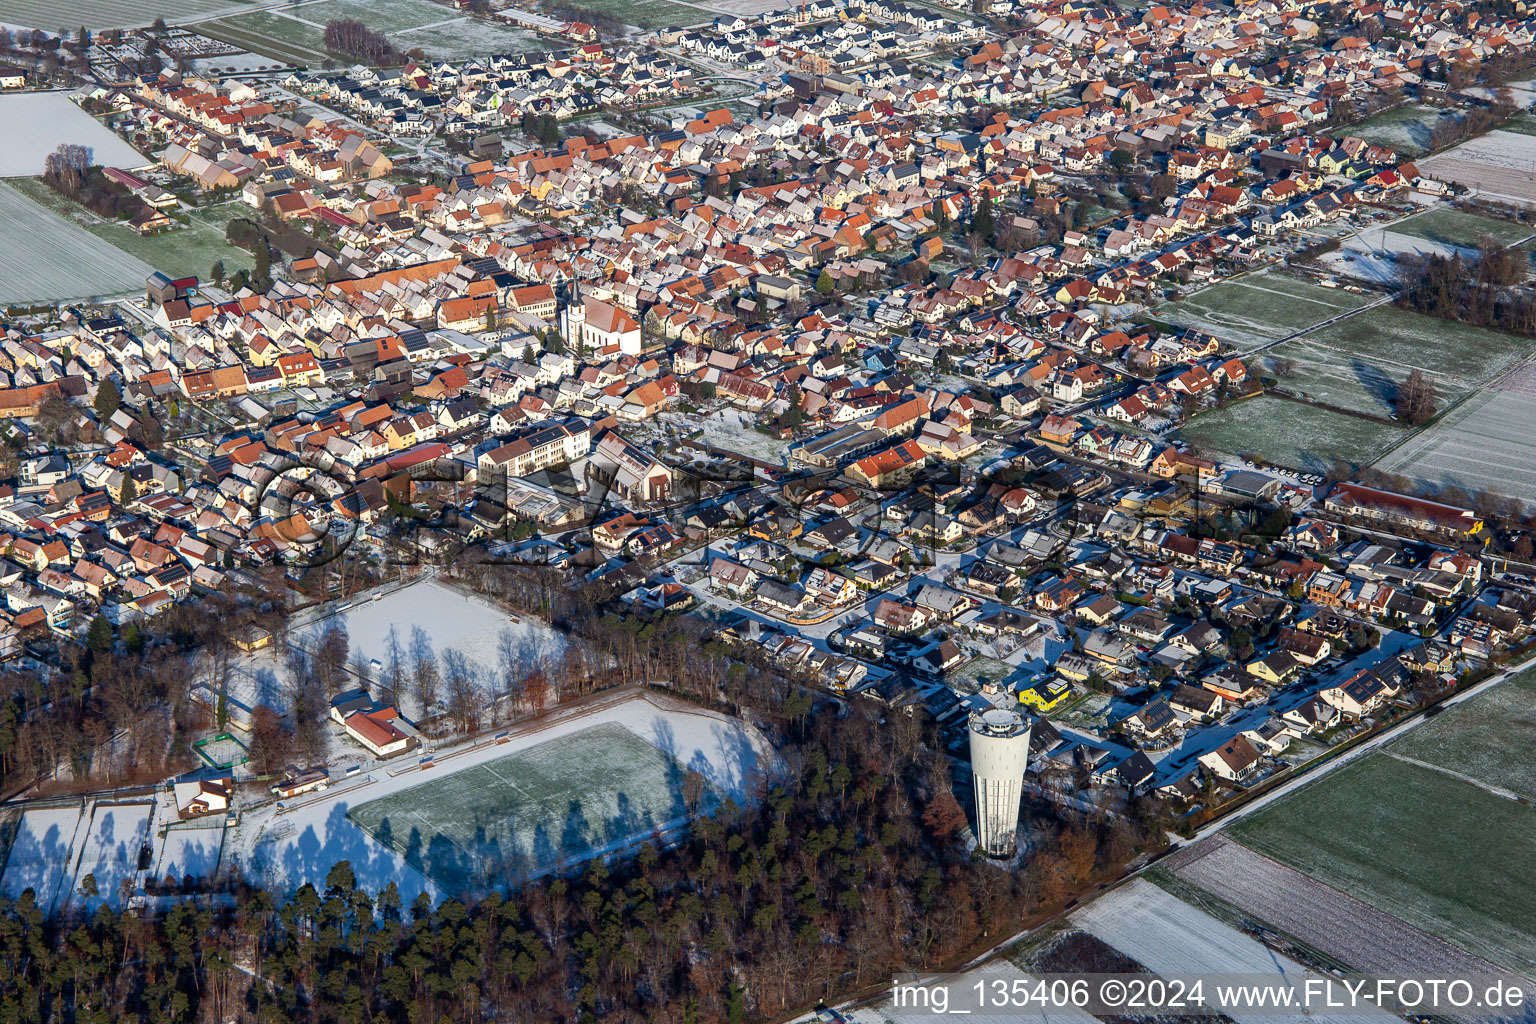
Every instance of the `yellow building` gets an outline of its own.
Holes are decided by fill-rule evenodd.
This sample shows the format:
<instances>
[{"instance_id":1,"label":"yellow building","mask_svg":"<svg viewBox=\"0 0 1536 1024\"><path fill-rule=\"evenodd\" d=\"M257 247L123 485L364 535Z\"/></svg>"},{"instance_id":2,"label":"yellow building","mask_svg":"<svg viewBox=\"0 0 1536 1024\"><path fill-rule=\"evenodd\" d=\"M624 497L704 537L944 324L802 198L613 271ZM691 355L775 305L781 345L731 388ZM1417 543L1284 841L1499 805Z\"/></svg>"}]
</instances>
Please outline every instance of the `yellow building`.
<instances>
[{"instance_id":1,"label":"yellow building","mask_svg":"<svg viewBox=\"0 0 1536 1024\"><path fill-rule=\"evenodd\" d=\"M1046 713L1060 706L1072 696L1072 685L1064 680L1057 678L1040 683L1020 692L1020 702L1038 712Z\"/></svg>"}]
</instances>

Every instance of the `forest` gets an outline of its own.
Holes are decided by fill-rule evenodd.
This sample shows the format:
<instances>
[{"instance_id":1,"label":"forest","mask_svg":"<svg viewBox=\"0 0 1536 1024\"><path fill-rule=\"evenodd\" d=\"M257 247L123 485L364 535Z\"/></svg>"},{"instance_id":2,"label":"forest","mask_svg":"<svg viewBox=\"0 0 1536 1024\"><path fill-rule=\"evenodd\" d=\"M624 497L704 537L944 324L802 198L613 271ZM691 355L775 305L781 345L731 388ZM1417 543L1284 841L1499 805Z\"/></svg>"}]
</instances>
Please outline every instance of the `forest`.
<instances>
[{"instance_id":1,"label":"forest","mask_svg":"<svg viewBox=\"0 0 1536 1024\"><path fill-rule=\"evenodd\" d=\"M452 1021L735 1022L776 1019L818 1000L882 985L890 972L943 964L1018 929L1028 914L1053 906L1090 880L1115 873L1137 850L1137 832L1125 822L1065 820L1038 809L1028 824L1035 849L1025 868L1013 874L965 855L954 839L966 818L950 789L950 769L922 721L901 714L883 722L874 705L812 715L808 699L782 701L776 735L793 772L750 809L728 804L671 850L648 846L628 865L593 864L577 876L543 881L474 901L403 907L391 886L375 899L357 888L349 864L334 867L323 892L307 887L281 906L263 892L238 892L231 907L216 910L179 901L163 918L99 912L88 920L45 922L30 897L0 904L0 1022L139 1020L165 1023L236 1019L264 1022Z\"/></svg>"},{"instance_id":2,"label":"forest","mask_svg":"<svg viewBox=\"0 0 1536 1024\"><path fill-rule=\"evenodd\" d=\"M1536 299L1529 288L1522 286L1531 272L1528 254L1521 248L1501 246L1488 236L1482 238L1478 258L1465 261L1459 252L1448 257L1432 254L1423 259L1400 259L1402 291L1398 304L1416 312L1526 336L1536 335Z\"/></svg>"},{"instance_id":3,"label":"forest","mask_svg":"<svg viewBox=\"0 0 1536 1024\"><path fill-rule=\"evenodd\" d=\"M336 865L322 892L307 887L279 906L268 893L244 889L178 902L163 916L98 912L90 918L46 921L28 896L0 904L0 1022L100 1021L407 1022L737 1022L778 1019L817 1001L883 985L889 972L956 962L1008 935L1100 879L1112 877L1168 824L1156 799L1135 803L1128 818L1087 817L1041 805L1024 809L1032 852L1022 868L1009 872L967 855L957 837L967 823L937 731L921 712L888 711L869 701L837 705L763 665L735 660L686 614L643 622L607 613L603 594L542 572L466 564L459 579L515 608L538 609L610 658L613 672L627 679L669 679L668 689L684 698L753 720L771 738L788 768L747 807L728 803L670 849L648 844L633 860L519 885L518 878L482 898L403 907L392 888L374 897L357 889L349 864ZM556 692L574 693L598 684L565 678L545 681ZM150 693L174 692L168 672L145 684Z\"/></svg>"}]
</instances>

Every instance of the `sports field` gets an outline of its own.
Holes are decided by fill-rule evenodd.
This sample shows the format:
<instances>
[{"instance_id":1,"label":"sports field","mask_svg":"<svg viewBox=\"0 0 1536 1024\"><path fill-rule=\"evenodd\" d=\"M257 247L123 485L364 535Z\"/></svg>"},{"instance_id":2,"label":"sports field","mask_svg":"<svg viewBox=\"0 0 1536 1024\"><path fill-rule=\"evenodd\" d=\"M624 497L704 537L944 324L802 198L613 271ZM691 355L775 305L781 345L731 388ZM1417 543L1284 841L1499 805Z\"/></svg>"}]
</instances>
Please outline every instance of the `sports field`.
<instances>
[{"instance_id":1,"label":"sports field","mask_svg":"<svg viewBox=\"0 0 1536 1024\"><path fill-rule=\"evenodd\" d=\"M1529 974L1536 965L1536 809L1433 769L1378 751L1287 795L1256 814L1235 823L1228 833L1245 845L1496 964Z\"/></svg>"},{"instance_id":2,"label":"sports field","mask_svg":"<svg viewBox=\"0 0 1536 1024\"><path fill-rule=\"evenodd\" d=\"M259 0L90 0L69 4L66 12L58 3L47 0L0 0L0 22L16 26L57 32L63 22L72 29L82 24L89 29L146 27L159 15L172 25L229 11L237 11L255 6Z\"/></svg>"},{"instance_id":3,"label":"sports field","mask_svg":"<svg viewBox=\"0 0 1536 1024\"><path fill-rule=\"evenodd\" d=\"M1426 430L1386 455L1376 467L1439 486L1455 485L1473 492L1487 487L1536 507L1536 438L1529 426L1536 421L1536 366L1528 362L1469 397Z\"/></svg>"},{"instance_id":4,"label":"sports field","mask_svg":"<svg viewBox=\"0 0 1536 1024\"><path fill-rule=\"evenodd\" d=\"M1323 472L1338 458L1364 465L1404 437L1404 429L1275 397L1261 395L1201 414L1181 428L1180 435L1202 447L1228 456L1255 453L1270 462L1309 472Z\"/></svg>"},{"instance_id":5,"label":"sports field","mask_svg":"<svg viewBox=\"0 0 1536 1024\"><path fill-rule=\"evenodd\" d=\"M44 208L7 185L0 182L0 302L9 303L78 299L142 291L146 277L156 269Z\"/></svg>"},{"instance_id":6,"label":"sports field","mask_svg":"<svg viewBox=\"0 0 1536 1024\"><path fill-rule=\"evenodd\" d=\"M689 813L684 797L684 769L668 754L618 724L603 724L502 757L355 807L348 816L380 843L392 848L446 891L458 892L496 878L538 873L563 863L579 861L684 824ZM700 778L702 804L706 810L716 798L713 790Z\"/></svg>"},{"instance_id":7,"label":"sports field","mask_svg":"<svg viewBox=\"0 0 1536 1024\"><path fill-rule=\"evenodd\" d=\"M328 57L324 43L325 25L334 19L361 19L372 28L386 33L400 50L407 51L419 47L431 57L450 58L501 52L524 52L545 45L534 34L506 24L456 13L452 8L425 0L310 0L304 3L247 12L207 23L199 29L217 38L297 64L318 64Z\"/></svg>"},{"instance_id":8,"label":"sports field","mask_svg":"<svg viewBox=\"0 0 1536 1024\"><path fill-rule=\"evenodd\" d=\"M1307 280L1280 274L1264 272L1217 284L1179 301L1156 307L1152 315L1164 321L1205 331L1242 349L1273 341L1368 303L1372 298L1336 289L1328 289Z\"/></svg>"}]
</instances>

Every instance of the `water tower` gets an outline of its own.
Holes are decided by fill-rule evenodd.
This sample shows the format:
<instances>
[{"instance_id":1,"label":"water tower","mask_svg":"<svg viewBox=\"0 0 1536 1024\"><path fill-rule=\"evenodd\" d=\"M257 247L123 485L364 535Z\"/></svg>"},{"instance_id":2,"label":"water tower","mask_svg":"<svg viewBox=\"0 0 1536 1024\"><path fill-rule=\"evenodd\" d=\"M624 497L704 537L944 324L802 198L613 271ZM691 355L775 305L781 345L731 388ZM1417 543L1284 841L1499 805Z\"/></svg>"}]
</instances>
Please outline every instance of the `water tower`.
<instances>
[{"instance_id":1,"label":"water tower","mask_svg":"<svg viewBox=\"0 0 1536 1024\"><path fill-rule=\"evenodd\" d=\"M1018 712L998 707L971 713L969 720L970 748L976 810L976 832L979 848L992 857L1008 857L1014 854L1023 778L1028 761L1030 738L1029 724Z\"/></svg>"}]
</instances>

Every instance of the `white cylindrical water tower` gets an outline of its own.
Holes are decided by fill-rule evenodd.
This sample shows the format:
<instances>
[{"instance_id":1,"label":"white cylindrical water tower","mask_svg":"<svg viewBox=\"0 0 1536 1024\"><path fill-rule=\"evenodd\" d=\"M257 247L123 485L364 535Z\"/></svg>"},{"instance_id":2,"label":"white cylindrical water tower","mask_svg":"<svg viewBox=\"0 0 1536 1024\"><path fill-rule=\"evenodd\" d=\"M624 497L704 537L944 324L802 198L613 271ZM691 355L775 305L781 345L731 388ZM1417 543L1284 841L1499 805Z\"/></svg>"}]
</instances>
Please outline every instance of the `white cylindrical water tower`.
<instances>
[{"instance_id":1,"label":"white cylindrical water tower","mask_svg":"<svg viewBox=\"0 0 1536 1024\"><path fill-rule=\"evenodd\" d=\"M993 857L1010 857L1015 849L1023 777L1028 764L1030 726L1019 712L998 708L972 712L969 721L970 750L976 809L976 835L982 851Z\"/></svg>"}]
</instances>

